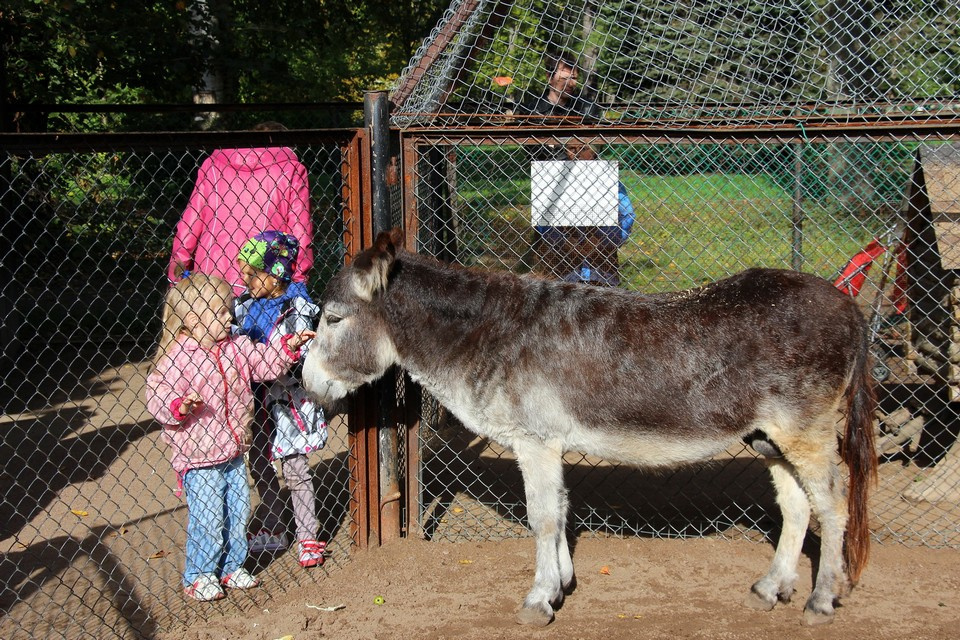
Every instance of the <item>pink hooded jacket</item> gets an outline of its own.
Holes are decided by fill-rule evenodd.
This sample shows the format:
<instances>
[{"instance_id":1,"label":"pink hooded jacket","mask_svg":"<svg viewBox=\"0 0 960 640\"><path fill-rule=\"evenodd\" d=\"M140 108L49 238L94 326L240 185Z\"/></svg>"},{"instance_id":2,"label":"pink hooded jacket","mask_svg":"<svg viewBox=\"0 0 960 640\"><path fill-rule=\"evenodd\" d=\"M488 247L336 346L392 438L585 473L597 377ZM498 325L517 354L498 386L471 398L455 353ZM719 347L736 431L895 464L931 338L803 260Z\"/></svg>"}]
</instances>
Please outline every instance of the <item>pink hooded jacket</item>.
<instances>
[{"instance_id":1,"label":"pink hooded jacket","mask_svg":"<svg viewBox=\"0 0 960 640\"><path fill-rule=\"evenodd\" d=\"M252 381L272 380L285 373L299 355L289 353L284 338L270 343L255 343L245 337L228 337L207 350L193 337L180 337L147 377L145 393L149 412L164 426L162 437L171 447L171 462L180 478L189 469L213 466L242 455L249 447L253 405ZM181 399L191 390L196 391L205 401L201 410L188 415L179 412Z\"/></svg>"},{"instance_id":2,"label":"pink hooded jacket","mask_svg":"<svg viewBox=\"0 0 960 640\"><path fill-rule=\"evenodd\" d=\"M299 241L301 250L295 266L293 282L304 282L313 262L312 240L313 228L310 213L307 171L291 148L278 147L227 149L213 151L200 167L195 185L187 206L176 228L168 272L169 281L176 281L176 267L179 262L187 270L220 277L233 285L238 292L244 288L235 257L246 240L266 230L278 230L292 235Z\"/></svg>"}]
</instances>

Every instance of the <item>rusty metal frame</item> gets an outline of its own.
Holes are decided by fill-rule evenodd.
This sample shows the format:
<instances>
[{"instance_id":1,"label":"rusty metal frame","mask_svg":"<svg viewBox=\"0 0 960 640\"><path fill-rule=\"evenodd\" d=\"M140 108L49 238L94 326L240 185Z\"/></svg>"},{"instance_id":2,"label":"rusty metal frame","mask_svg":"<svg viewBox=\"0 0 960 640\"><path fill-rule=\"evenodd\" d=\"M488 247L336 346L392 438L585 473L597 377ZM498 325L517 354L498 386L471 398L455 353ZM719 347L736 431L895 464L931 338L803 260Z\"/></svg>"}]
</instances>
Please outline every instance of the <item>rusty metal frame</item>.
<instances>
[{"instance_id":1,"label":"rusty metal frame","mask_svg":"<svg viewBox=\"0 0 960 640\"><path fill-rule=\"evenodd\" d=\"M608 142L616 144L666 142L683 140L740 143L747 141L821 142L839 139L868 141L929 135L948 137L960 135L960 117L887 119L851 118L841 124L818 118L784 118L763 124L718 124L707 121L674 121L667 123L632 125L587 124L564 117L547 123L543 117L528 119L513 117L508 120L501 116L496 121L458 126L454 124L406 128L402 134L405 141L443 138L448 144L502 144L506 138L517 144L536 144L568 137L602 137Z\"/></svg>"},{"instance_id":2,"label":"rusty metal frame","mask_svg":"<svg viewBox=\"0 0 960 640\"><path fill-rule=\"evenodd\" d=\"M390 100L397 108L402 107L421 79L433 65L449 43L453 40L460 31L461 26L465 23L479 6L479 0L467 0L459 8L448 23L438 32L428 47L418 66L409 73L402 83L393 93Z\"/></svg>"}]
</instances>

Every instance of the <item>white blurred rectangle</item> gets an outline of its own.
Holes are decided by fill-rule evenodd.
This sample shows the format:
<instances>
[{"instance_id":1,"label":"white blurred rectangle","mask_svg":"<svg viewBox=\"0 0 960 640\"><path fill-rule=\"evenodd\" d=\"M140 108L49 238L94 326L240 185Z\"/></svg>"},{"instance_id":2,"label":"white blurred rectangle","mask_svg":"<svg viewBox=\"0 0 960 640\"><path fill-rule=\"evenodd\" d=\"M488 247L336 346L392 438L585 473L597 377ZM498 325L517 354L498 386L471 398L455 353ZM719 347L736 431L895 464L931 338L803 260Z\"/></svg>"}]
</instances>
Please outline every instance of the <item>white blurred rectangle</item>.
<instances>
[{"instance_id":1,"label":"white blurred rectangle","mask_svg":"<svg viewBox=\"0 0 960 640\"><path fill-rule=\"evenodd\" d=\"M531 217L533 226L618 226L617 207L618 163L614 161L591 160L587 161L534 161L531 165Z\"/></svg>"}]
</instances>

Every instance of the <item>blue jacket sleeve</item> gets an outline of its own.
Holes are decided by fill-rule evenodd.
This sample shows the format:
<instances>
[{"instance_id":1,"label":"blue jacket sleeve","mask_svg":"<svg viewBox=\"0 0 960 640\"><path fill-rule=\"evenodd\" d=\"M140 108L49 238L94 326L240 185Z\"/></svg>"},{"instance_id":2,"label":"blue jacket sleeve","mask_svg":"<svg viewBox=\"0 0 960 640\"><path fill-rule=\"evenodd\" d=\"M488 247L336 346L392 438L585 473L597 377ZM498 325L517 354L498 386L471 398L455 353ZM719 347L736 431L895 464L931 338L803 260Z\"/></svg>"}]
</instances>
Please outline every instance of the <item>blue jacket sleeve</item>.
<instances>
[{"instance_id":1,"label":"blue jacket sleeve","mask_svg":"<svg viewBox=\"0 0 960 640\"><path fill-rule=\"evenodd\" d=\"M628 239L635 221L635 211L627 193L625 185L619 181L618 190L618 217L621 235L620 244L623 244Z\"/></svg>"}]
</instances>

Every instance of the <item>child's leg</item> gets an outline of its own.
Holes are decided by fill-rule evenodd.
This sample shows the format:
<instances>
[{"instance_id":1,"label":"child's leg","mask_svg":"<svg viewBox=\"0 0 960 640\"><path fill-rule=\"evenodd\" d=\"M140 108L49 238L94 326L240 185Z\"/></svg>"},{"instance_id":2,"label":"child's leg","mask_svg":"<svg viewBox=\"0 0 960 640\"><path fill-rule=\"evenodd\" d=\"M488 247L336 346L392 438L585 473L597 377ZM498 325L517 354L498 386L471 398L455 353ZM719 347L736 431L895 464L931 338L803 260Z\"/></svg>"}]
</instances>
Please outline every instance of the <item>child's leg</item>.
<instances>
[{"instance_id":1,"label":"child's leg","mask_svg":"<svg viewBox=\"0 0 960 640\"><path fill-rule=\"evenodd\" d=\"M247 482L246 468L242 456L224 463L225 501L225 519L223 533L226 537L226 551L221 569L220 576L228 576L241 567L246 559L248 552L246 533L251 508L249 486Z\"/></svg>"},{"instance_id":2,"label":"child's leg","mask_svg":"<svg viewBox=\"0 0 960 640\"><path fill-rule=\"evenodd\" d=\"M219 560L224 552L224 478L222 465L212 467L190 470L185 474L183 484L188 506L188 515L185 570L183 579L185 588L191 586L201 574L217 574Z\"/></svg>"},{"instance_id":3,"label":"child's leg","mask_svg":"<svg viewBox=\"0 0 960 640\"><path fill-rule=\"evenodd\" d=\"M307 456L303 455L289 456L283 460L283 472L291 497L297 530L297 540L315 540L319 528L319 524L316 513L316 497L313 484L312 472L309 466Z\"/></svg>"},{"instance_id":4,"label":"child's leg","mask_svg":"<svg viewBox=\"0 0 960 640\"><path fill-rule=\"evenodd\" d=\"M254 384L255 402L254 420L252 426L252 445L249 453L250 471L256 490L260 496L263 510L262 520L262 528L272 533L280 533L284 528L282 522L283 502L280 495L280 488L275 469L272 464L270 450L273 425L268 412L264 406L265 386L261 384Z\"/></svg>"}]
</instances>

